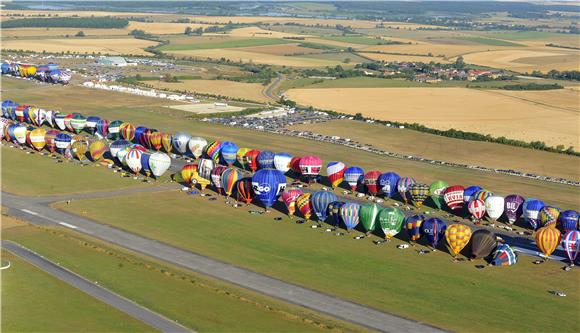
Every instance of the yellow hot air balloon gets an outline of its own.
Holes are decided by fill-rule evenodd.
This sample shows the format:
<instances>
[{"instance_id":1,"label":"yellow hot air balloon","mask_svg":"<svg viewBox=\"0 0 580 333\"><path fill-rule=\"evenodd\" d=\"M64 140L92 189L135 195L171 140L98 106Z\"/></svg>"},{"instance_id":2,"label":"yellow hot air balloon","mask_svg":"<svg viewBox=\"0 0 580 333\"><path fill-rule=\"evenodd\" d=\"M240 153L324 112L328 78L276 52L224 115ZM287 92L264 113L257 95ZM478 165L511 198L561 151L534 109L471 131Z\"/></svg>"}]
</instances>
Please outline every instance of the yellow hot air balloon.
<instances>
[{"instance_id":1,"label":"yellow hot air balloon","mask_svg":"<svg viewBox=\"0 0 580 333\"><path fill-rule=\"evenodd\" d=\"M448 226L445 232L446 239L448 244L448 246L454 257L458 255L462 250L469 242L471 237L472 231L468 226L460 224L453 224Z\"/></svg>"},{"instance_id":2,"label":"yellow hot air balloon","mask_svg":"<svg viewBox=\"0 0 580 333\"><path fill-rule=\"evenodd\" d=\"M559 230L548 225L537 230L534 236L537 245L540 250L548 257L552 254L560 243L561 238L561 234Z\"/></svg>"},{"instance_id":3,"label":"yellow hot air balloon","mask_svg":"<svg viewBox=\"0 0 580 333\"><path fill-rule=\"evenodd\" d=\"M205 189L210 183L210 181L202 177L198 174L197 170L196 169L193 173L192 177L193 181L191 182L199 184L200 186L201 191L203 192Z\"/></svg>"},{"instance_id":4,"label":"yellow hot air balloon","mask_svg":"<svg viewBox=\"0 0 580 333\"><path fill-rule=\"evenodd\" d=\"M163 133L162 137L161 138L161 143L163 148L167 153L171 153L172 149L172 135L168 133Z\"/></svg>"},{"instance_id":5,"label":"yellow hot air balloon","mask_svg":"<svg viewBox=\"0 0 580 333\"><path fill-rule=\"evenodd\" d=\"M89 151L92 159L93 161L97 161L102 158L107 149L107 144L102 140L98 140L93 142L92 142L89 147Z\"/></svg>"},{"instance_id":6,"label":"yellow hot air balloon","mask_svg":"<svg viewBox=\"0 0 580 333\"><path fill-rule=\"evenodd\" d=\"M47 131L42 128L37 128L33 130L32 130L29 135L30 139L30 144L38 151L42 150L44 147L46 143L45 138L46 132Z\"/></svg>"},{"instance_id":7,"label":"yellow hot air balloon","mask_svg":"<svg viewBox=\"0 0 580 333\"><path fill-rule=\"evenodd\" d=\"M246 156L245 158L246 153L250 151L252 149L243 147L241 148L239 148L236 154L236 159L238 163L242 168L242 169L246 169L247 163Z\"/></svg>"},{"instance_id":8,"label":"yellow hot air balloon","mask_svg":"<svg viewBox=\"0 0 580 333\"><path fill-rule=\"evenodd\" d=\"M73 142L71 146L72 151L75 157L80 161L84 160L88 147L88 143L84 140L78 140L74 142Z\"/></svg>"},{"instance_id":9,"label":"yellow hot air balloon","mask_svg":"<svg viewBox=\"0 0 580 333\"><path fill-rule=\"evenodd\" d=\"M193 183L194 178L194 174L197 173L198 168L197 164L187 164L182 167L182 168L180 172L181 178L185 183L193 187L194 181Z\"/></svg>"}]
</instances>

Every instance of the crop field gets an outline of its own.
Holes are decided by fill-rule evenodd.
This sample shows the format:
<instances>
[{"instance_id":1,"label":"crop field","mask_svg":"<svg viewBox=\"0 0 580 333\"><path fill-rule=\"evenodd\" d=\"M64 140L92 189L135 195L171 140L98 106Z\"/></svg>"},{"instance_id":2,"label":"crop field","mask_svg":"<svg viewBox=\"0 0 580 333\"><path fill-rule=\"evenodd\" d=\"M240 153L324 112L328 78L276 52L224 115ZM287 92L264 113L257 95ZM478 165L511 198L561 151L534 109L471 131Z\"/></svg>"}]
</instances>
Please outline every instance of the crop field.
<instances>
[{"instance_id":1,"label":"crop field","mask_svg":"<svg viewBox=\"0 0 580 333\"><path fill-rule=\"evenodd\" d=\"M189 91L197 93L206 94L226 96L260 102L267 102L271 100L262 93L264 86L259 83L249 83L224 80L183 80L177 83L163 82L155 83L158 87L175 91Z\"/></svg>"},{"instance_id":2,"label":"crop field","mask_svg":"<svg viewBox=\"0 0 580 333\"><path fill-rule=\"evenodd\" d=\"M324 26L326 25L334 27L338 24L346 26L350 26L353 28L370 28L375 27L377 23L373 21L359 20L320 19L300 18L272 17L259 16L191 16L189 17L192 21L211 24L226 24L230 22L235 23L268 23L273 24L278 23L282 24L287 23L297 23L307 25L314 25L319 24ZM411 27L413 24L409 24Z\"/></svg>"},{"instance_id":3,"label":"crop field","mask_svg":"<svg viewBox=\"0 0 580 333\"><path fill-rule=\"evenodd\" d=\"M315 54L324 52L324 50L301 46L298 44L277 44L275 45L270 45L247 47L245 47L238 49L243 51L274 55L275 56L300 55L305 54Z\"/></svg>"},{"instance_id":4,"label":"crop field","mask_svg":"<svg viewBox=\"0 0 580 333\"><path fill-rule=\"evenodd\" d=\"M216 38L209 38L205 37L205 42L200 43L195 40L191 43L187 43L187 40L182 40L180 44L171 44L160 47L159 50L164 51L178 51L195 50L218 49L224 49L270 45L290 43L287 40L270 38L225 38L220 36Z\"/></svg>"},{"instance_id":5,"label":"crop field","mask_svg":"<svg viewBox=\"0 0 580 333\"><path fill-rule=\"evenodd\" d=\"M281 32L273 30L265 29L255 26L251 26L242 28L234 29L226 33L227 36L237 37L252 38L287 38L304 37L308 37L308 35Z\"/></svg>"},{"instance_id":6,"label":"crop field","mask_svg":"<svg viewBox=\"0 0 580 333\"><path fill-rule=\"evenodd\" d=\"M335 89L291 89L284 95L302 105L311 105L320 109L333 110L350 114L361 112L366 116L380 119L423 124L429 127L440 129L448 129L452 128L528 141L540 140L549 145L556 146L561 144L578 148L578 128L579 114L577 100L572 94L561 95L562 101L557 104L546 102L539 104L535 102L509 96L491 91L457 88L339 88ZM533 96L535 92L527 92L526 96ZM561 104L567 104L569 108L563 109ZM466 104L470 106L467 113L465 108Z\"/></svg>"},{"instance_id":7,"label":"crop field","mask_svg":"<svg viewBox=\"0 0 580 333\"><path fill-rule=\"evenodd\" d=\"M523 46L523 45L499 39L488 38L482 37L459 37L460 40L463 40L479 44L489 45L496 46Z\"/></svg>"},{"instance_id":8,"label":"crop field","mask_svg":"<svg viewBox=\"0 0 580 333\"><path fill-rule=\"evenodd\" d=\"M413 55L397 54L382 53L366 52L358 52L358 54L366 58L378 61L391 62L398 61L421 62L429 63L430 61L441 63L447 63L448 61L441 57L417 56Z\"/></svg>"},{"instance_id":9,"label":"crop field","mask_svg":"<svg viewBox=\"0 0 580 333\"><path fill-rule=\"evenodd\" d=\"M296 306L286 304L200 275L163 264L103 243L94 239L60 229L34 226L21 223L3 231L3 238L15 241L55 261L92 281L98 281L100 285L199 332L233 331L327 332L338 330L346 332L365 331L362 328L326 317ZM3 328L18 325L26 325L19 330L43 331L56 325L55 331L67 331L72 327L86 327L86 331L146 331L150 329L126 317L105 308L99 303L70 287L62 286L58 283L44 280L41 272L13 271L11 267L4 276L10 284L3 289L3 302L11 307L3 306ZM43 288L21 288L25 282L27 286L42 286ZM34 312L35 320L31 320L31 310L39 308ZM31 295L23 301L23 292ZM64 301L63 294L72 296ZM16 261L16 269L20 268L20 261ZM54 318L64 318L55 322Z\"/></svg>"},{"instance_id":10,"label":"crop field","mask_svg":"<svg viewBox=\"0 0 580 333\"><path fill-rule=\"evenodd\" d=\"M541 47L543 48L528 48L522 49L500 50L485 52L473 52L464 56L464 60L468 63L492 67L508 69L519 72L531 72L536 69L547 73L550 69L563 70L580 70L580 63L578 59L580 51L557 48Z\"/></svg>"},{"instance_id":11,"label":"crop field","mask_svg":"<svg viewBox=\"0 0 580 333\"><path fill-rule=\"evenodd\" d=\"M496 50L501 50L507 48L504 46L496 46L477 44L461 44L427 43L420 44L385 45L370 46L358 49L362 52L369 51L375 51L387 53L397 53L402 54L427 56L430 52L433 56L450 58L475 52L480 52L484 54L489 51Z\"/></svg>"},{"instance_id":12,"label":"crop field","mask_svg":"<svg viewBox=\"0 0 580 333\"><path fill-rule=\"evenodd\" d=\"M8 39L3 41L3 48L14 50L33 50L37 52L60 52L83 53L98 53L116 55L126 54L141 55L145 55L150 54L143 49L158 44L151 41L133 38L128 36L124 38L97 38L45 39L39 39L32 42L30 40Z\"/></svg>"}]
</instances>

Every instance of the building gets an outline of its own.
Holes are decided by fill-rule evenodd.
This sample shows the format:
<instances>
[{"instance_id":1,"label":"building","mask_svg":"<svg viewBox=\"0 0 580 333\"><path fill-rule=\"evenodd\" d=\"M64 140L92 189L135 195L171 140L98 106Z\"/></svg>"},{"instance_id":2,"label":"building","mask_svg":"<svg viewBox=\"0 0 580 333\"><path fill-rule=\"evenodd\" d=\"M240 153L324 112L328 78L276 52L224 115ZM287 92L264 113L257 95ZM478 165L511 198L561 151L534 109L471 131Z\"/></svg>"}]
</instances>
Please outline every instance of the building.
<instances>
[{"instance_id":1,"label":"building","mask_svg":"<svg viewBox=\"0 0 580 333\"><path fill-rule=\"evenodd\" d=\"M108 66L123 67L128 66L128 64L126 60L122 57L102 57L97 60L98 65Z\"/></svg>"}]
</instances>

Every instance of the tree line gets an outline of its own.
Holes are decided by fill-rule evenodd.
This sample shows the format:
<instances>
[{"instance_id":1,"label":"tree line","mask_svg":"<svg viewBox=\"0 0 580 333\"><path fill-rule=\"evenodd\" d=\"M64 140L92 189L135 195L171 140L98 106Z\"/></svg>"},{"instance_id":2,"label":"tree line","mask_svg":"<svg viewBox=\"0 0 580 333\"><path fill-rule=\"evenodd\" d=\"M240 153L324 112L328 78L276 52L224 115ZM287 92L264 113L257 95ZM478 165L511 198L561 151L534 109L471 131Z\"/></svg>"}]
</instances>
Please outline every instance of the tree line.
<instances>
[{"instance_id":1,"label":"tree line","mask_svg":"<svg viewBox=\"0 0 580 333\"><path fill-rule=\"evenodd\" d=\"M5 29L12 28L43 27L60 27L83 28L110 29L111 28L124 28L128 26L129 22L128 20L114 17L107 16L105 17L85 17L81 18L77 17L61 17L39 18L30 18L1 21L1 27Z\"/></svg>"}]
</instances>

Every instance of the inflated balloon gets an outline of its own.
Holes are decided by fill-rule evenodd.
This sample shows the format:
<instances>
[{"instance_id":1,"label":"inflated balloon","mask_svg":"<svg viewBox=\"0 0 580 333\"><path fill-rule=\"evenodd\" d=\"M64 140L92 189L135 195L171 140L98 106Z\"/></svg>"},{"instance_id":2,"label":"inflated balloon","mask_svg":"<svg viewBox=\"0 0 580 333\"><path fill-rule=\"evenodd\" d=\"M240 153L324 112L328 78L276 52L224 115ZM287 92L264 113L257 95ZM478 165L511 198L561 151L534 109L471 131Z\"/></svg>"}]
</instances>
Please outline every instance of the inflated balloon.
<instances>
[{"instance_id":1,"label":"inflated balloon","mask_svg":"<svg viewBox=\"0 0 580 333\"><path fill-rule=\"evenodd\" d=\"M493 196L493 193L489 191L485 190L480 190L473 195L470 200L478 199L483 201L485 202L487 198Z\"/></svg>"},{"instance_id":2,"label":"inflated balloon","mask_svg":"<svg viewBox=\"0 0 580 333\"><path fill-rule=\"evenodd\" d=\"M433 182L432 182L429 187L429 194L432 201L438 209L442 210L445 204L444 195L443 196L445 189L450 186L449 185L448 183L442 180L437 180Z\"/></svg>"},{"instance_id":3,"label":"inflated balloon","mask_svg":"<svg viewBox=\"0 0 580 333\"><path fill-rule=\"evenodd\" d=\"M134 148L130 149L125 157L125 160L129 168L134 174L138 174L141 170L142 168L141 157L143 153L142 151Z\"/></svg>"},{"instance_id":4,"label":"inflated balloon","mask_svg":"<svg viewBox=\"0 0 580 333\"><path fill-rule=\"evenodd\" d=\"M16 140L17 143L21 145L25 144L26 141L27 127L21 124L16 124L16 125L13 130L14 136Z\"/></svg>"},{"instance_id":5,"label":"inflated balloon","mask_svg":"<svg viewBox=\"0 0 580 333\"><path fill-rule=\"evenodd\" d=\"M117 158L117 155L119 151L124 149L130 145L130 142L126 140L122 139L120 139L115 141L110 144L109 149L111 156Z\"/></svg>"},{"instance_id":6,"label":"inflated balloon","mask_svg":"<svg viewBox=\"0 0 580 333\"><path fill-rule=\"evenodd\" d=\"M333 192L327 191L317 191L312 194L310 199L313 210L319 220L323 222L327 219L328 215L328 206L330 203L338 200L338 198Z\"/></svg>"},{"instance_id":7,"label":"inflated balloon","mask_svg":"<svg viewBox=\"0 0 580 333\"><path fill-rule=\"evenodd\" d=\"M205 189L210 183L210 180L207 179L199 175L197 171L193 174L194 183L199 185L202 193Z\"/></svg>"},{"instance_id":8,"label":"inflated balloon","mask_svg":"<svg viewBox=\"0 0 580 333\"><path fill-rule=\"evenodd\" d=\"M201 157L205 148L208 144L207 140L205 138L199 137L191 137L189 140L188 144L188 148L195 158L197 158Z\"/></svg>"},{"instance_id":9,"label":"inflated balloon","mask_svg":"<svg viewBox=\"0 0 580 333\"><path fill-rule=\"evenodd\" d=\"M457 256L469 242L472 234L471 230L468 226L460 224L453 224L448 226L445 232L445 236L450 250L452 252L453 256Z\"/></svg>"},{"instance_id":10,"label":"inflated balloon","mask_svg":"<svg viewBox=\"0 0 580 333\"><path fill-rule=\"evenodd\" d=\"M427 198L429 194L429 187L427 184L415 183L410 185L409 190L410 197L416 207L420 207Z\"/></svg>"},{"instance_id":11,"label":"inflated balloon","mask_svg":"<svg viewBox=\"0 0 580 333\"><path fill-rule=\"evenodd\" d=\"M33 130L30 132L30 139L32 147L38 151L42 150L45 146L46 142L45 140L46 132L47 131L42 128L38 128Z\"/></svg>"},{"instance_id":12,"label":"inflated balloon","mask_svg":"<svg viewBox=\"0 0 580 333\"><path fill-rule=\"evenodd\" d=\"M77 141L85 141L88 145L88 141L86 137L82 135L78 134L73 136L72 135L71 143L71 147L73 143Z\"/></svg>"},{"instance_id":13,"label":"inflated balloon","mask_svg":"<svg viewBox=\"0 0 580 333\"><path fill-rule=\"evenodd\" d=\"M101 118L96 116L88 116L86 120L86 124L85 128L88 133L91 134L95 134L96 130L97 122L102 119Z\"/></svg>"},{"instance_id":14,"label":"inflated balloon","mask_svg":"<svg viewBox=\"0 0 580 333\"><path fill-rule=\"evenodd\" d=\"M273 169L261 169L254 174L252 178L252 186L257 199L267 208L271 207L285 189L286 185L286 178L280 171Z\"/></svg>"},{"instance_id":15,"label":"inflated balloon","mask_svg":"<svg viewBox=\"0 0 580 333\"><path fill-rule=\"evenodd\" d=\"M199 160L198 167L198 172L201 177L208 180L211 180L211 175L212 171L215 166L215 162L211 159L203 158Z\"/></svg>"},{"instance_id":16,"label":"inflated balloon","mask_svg":"<svg viewBox=\"0 0 580 333\"><path fill-rule=\"evenodd\" d=\"M502 196L494 195L492 195L485 200L485 207L487 215L493 220L496 221L503 213L504 212L505 200Z\"/></svg>"},{"instance_id":17,"label":"inflated balloon","mask_svg":"<svg viewBox=\"0 0 580 333\"><path fill-rule=\"evenodd\" d=\"M56 114L54 118L54 122L57 128L61 130L65 130L66 128L64 121L67 115L58 113L60 114Z\"/></svg>"},{"instance_id":18,"label":"inflated balloon","mask_svg":"<svg viewBox=\"0 0 580 333\"><path fill-rule=\"evenodd\" d=\"M290 168L296 177L301 175L300 164L301 157L296 156L292 158L290 162Z\"/></svg>"},{"instance_id":19,"label":"inflated balloon","mask_svg":"<svg viewBox=\"0 0 580 333\"><path fill-rule=\"evenodd\" d=\"M150 157L151 155L149 153L143 152L141 156L141 162L142 170L149 178L151 170L149 162L150 161Z\"/></svg>"},{"instance_id":20,"label":"inflated balloon","mask_svg":"<svg viewBox=\"0 0 580 333\"><path fill-rule=\"evenodd\" d=\"M139 143L145 147L149 148L153 147L151 145L151 135L157 130L153 129L146 129L141 135L139 138Z\"/></svg>"},{"instance_id":21,"label":"inflated balloon","mask_svg":"<svg viewBox=\"0 0 580 333\"><path fill-rule=\"evenodd\" d=\"M151 147L157 151L158 151L161 149L162 145L162 141L163 133L161 132L152 132L150 136L150 140Z\"/></svg>"},{"instance_id":22,"label":"inflated balloon","mask_svg":"<svg viewBox=\"0 0 580 333\"><path fill-rule=\"evenodd\" d=\"M422 227L422 232L427 238L427 239L434 249L436 249L440 239L444 237L446 229L446 225L444 221L438 218L429 218L423 222Z\"/></svg>"},{"instance_id":23,"label":"inflated balloon","mask_svg":"<svg viewBox=\"0 0 580 333\"><path fill-rule=\"evenodd\" d=\"M479 220L485 215L486 209L485 203L481 200L477 199L473 200L471 200L468 204L468 210L474 219Z\"/></svg>"},{"instance_id":24,"label":"inflated balloon","mask_svg":"<svg viewBox=\"0 0 580 333\"><path fill-rule=\"evenodd\" d=\"M510 266L516 264L518 260L518 257L514 250L507 244L499 244L496 249L493 255L493 259L491 260L491 264L495 266Z\"/></svg>"},{"instance_id":25,"label":"inflated balloon","mask_svg":"<svg viewBox=\"0 0 580 333\"><path fill-rule=\"evenodd\" d=\"M381 173L380 171L370 171L366 173L365 174L363 178L363 183L365 186L367 193L373 196L377 195L378 191L379 191L378 178L380 177Z\"/></svg>"},{"instance_id":26,"label":"inflated balloon","mask_svg":"<svg viewBox=\"0 0 580 333\"><path fill-rule=\"evenodd\" d=\"M460 211L463 207L465 202L464 199L464 187L460 185L453 185L446 188L443 192L443 197L444 201L449 208L455 212Z\"/></svg>"},{"instance_id":27,"label":"inflated balloon","mask_svg":"<svg viewBox=\"0 0 580 333\"><path fill-rule=\"evenodd\" d=\"M250 149L245 147L241 147L243 148L239 148L236 154L236 159L238 163L238 164L242 169L246 169L247 167L247 163L246 156L245 156L248 151L250 151Z\"/></svg>"},{"instance_id":28,"label":"inflated balloon","mask_svg":"<svg viewBox=\"0 0 580 333\"><path fill-rule=\"evenodd\" d=\"M33 111L33 121L36 126L43 126L44 123L46 118L46 112L44 109L34 108Z\"/></svg>"},{"instance_id":29,"label":"inflated balloon","mask_svg":"<svg viewBox=\"0 0 580 333\"><path fill-rule=\"evenodd\" d=\"M20 105L16 107L14 112L15 116L15 120L22 123L23 122L25 122L24 114L26 109L30 106L27 105ZM63 117L64 119L64 116Z\"/></svg>"},{"instance_id":30,"label":"inflated balloon","mask_svg":"<svg viewBox=\"0 0 580 333\"><path fill-rule=\"evenodd\" d=\"M258 167L261 169L273 169L274 167L274 153L270 151L261 151L257 158Z\"/></svg>"},{"instance_id":31,"label":"inflated balloon","mask_svg":"<svg viewBox=\"0 0 580 333\"><path fill-rule=\"evenodd\" d=\"M131 124L126 122L126 123L121 124L120 129L120 133L122 138L129 141L133 141L135 137L135 126Z\"/></svg>"},{"instance_id":32,"label":"inflated balloon","mask_svg":"<svg viewBox=\"0 0 580 333\"><path fill-rule=\"evenodd\" d=\"M56 137L60 132L57 130L48 130L45 135L45 146L47 150L51 153L54 153L56 150Z\"/></svg>"},{"instance_id":33,"label":"inflated balloon","mask_svg":"<svg viewBox=\"0 0 580 333\"><path fill-rule=\"evenodd\" d=\"M181 178L186 184L190 186L194 184L194 176L198 171L198 165L196 164L190 163L192 164L186 164L181 168L180 172Z\"/></svg>"},{"instance_id":34,"label":"inflated balloon","mask_svg":"<svg viewBox=\"0 0 580 333\"><path fill-rule=\"evenodd\" d=\"M163 133L162 138L162 145L165 152L170 153L172 152L173 145L172 144L173 140L173 136L171 134L167 133Z\"/></svg>"},{"instance_id":35,"label":"inflated balloon","mask_svg":"<svg viewBox=\"0 0 580 333\"><path fill-rule=\"evenodd\" d=\"M339 212L340 217L346 228L348 232L353 229L358 225L359 221L359 217L360 205L356 203L349 203L351 202L345 204L340 207Z\"/></svg>"},{"instance_id":36,"label":"inflated balloon","mask_svg":"<svg viewBox=\"0 0 580 333\"><path fill-rule=\"evenodd\" d=\"M178 153L183 155L187 152L188 144L188 143L191 138L189 134L181 132L179 132L174 134L172 142L173 149Z\"/></svg>"},{"instance_id":37,"label":"inflated balloon","mask_svg":"<svg viewBox=\"0 0 580 333\"><path fill-rule=\"evenodd\" d=\"M369 233L373 232L375 230L377 223L377 217L380 210L380 206L375 203L365 203L360 206L359 213L359 219L365 230Z\"/></svg>"},{"instance_id":38,"label":"inflated balloon","mask_svg":"<svg viewBox=\"0 0 580 333\"><path fill-rule=\"evenodd\" d=\"M288 153L282 152L280 153L275 153L274 158L274 165L275 169L280 171L284 174L290 170L290 163L292 159L292 155Z\"/></svg>"},{"instance_id":39,"label":"inflated balloon","mask_svg":"<svg viewBox=\"0 0 580 333\"><path fill-rule=\"evenodd\" d=\"M245 177L247 178L240 179L237 183L236 187L237 195L237 200L243 202L244 202L248 205L251 203L254 196L254 193L252 187L252 182L250 177Z\"/></svg>"},{"instance_id":40,"label":"inflated balloon","mask_svg":"<svg viewBox=\"0 0 580 333\"><path fill-rule=\"evenodd\" d=\"M144 133L148 131L148 128L144 126L137 126L135 130L135 137L134 142L143 145L145 145L142 137Z\"/></svg>"},{"instance_id":41,"label":"inflated balloon","mask_svg":"<svg viewBox=\"0 0 580 333\"><path fill-rule=\"evenodd\" d=\"M302 193L296 200L296 206L303 217L307 220L309 220L312 214L312 205L310 200L311 194L309 193Z\"/></svg>"},{"instance_id":42,"label":"inflated balloon","mask_svg":"<svg viewBox=\"0 0 580 333\"><path fill-rule=\"evenodd\" d=\"M252 172L254 172L258 169L258 165L257 158L259 156L260 152L259 150L255 150L255 149L247 152L245 156L247 163L248 166Z\"/></svg>"},{"instance_id":43,"label":"inflated balloon","mask_svg":"<svg viewBox=\"0 0 580 333\"><path fill-rule=\"evenodd\" d=\"M151 172L155 178L161 177L168 169L171 165L171 158L167 154L160 152L156 152L150 155L149 164Z\"/></svg>"},{"instance_id":44,"label":"inflated balloon","mask_svg":"<svg viewBox=\"0 0 580 333\"><path fill-rule=\"evenodd\" d=\"M471 257L472 259L488 257L495 249L497 245L496 235L492 232L488 230L483 229L479 229L472 233L471 250Z\"/></svg>"},{"instance_id":45,"label":"inflated balloon","mask_svg":"<svg viewBox=\"0 0 580 333\"><path fill-rule=\"evenodd\" d=\"M284 203L287 209L289 217L290 216L292 216L295 212L296 205L296 201L300 195L304 194L301 190L297 189L286 189L282 194L282 200Z\"/></svg>"},{"instance_id":46,"label":"inflated balloon","mask_svg":"<svg viewBox=\"0 0 580 333\"><path fill-rule=\"evenodd\" d=\"M56 125L54 121L55 118L58 113L58 111L49 110L47 111L46 112L46 116L45 123L50 126L54 128Z\"/></svg>"},{"instance_id":47,"label":"inflated balloon","mask_svg":"<svg viewBox=\"0 0 580 333\"><path fill-rule=\"evenodd\" d=\"M82 140L83 141L76 141L71 144L71 149L73 154L79 161L83 161L86 155L86 153L88 149L88 144L86 141Z\"/></svg>"},{"instance_id":48,"label":"inflated balloon","mask_svg":"<svg viewBox=\"0 0 580 333\"><path fill-rule=\"evenodd\" d=\"M319 174L322 166L322 161L320 157L316 156L305 156L300 159L299 164L301 175L305 177L308 183L315 181Z\"/></svg>"},{"instance_id":49,"label":"inflated balloon","mask_svg":"<svg viewBox=\"0 0 580 333\"><path fill-rule=\"evenodd\" d=\"M240 178L240 174L236 169L232 168L228 168L222 172L221 179L222 187L224 191L227 196L231 196L235 187L236 183ZM236 146L236 150L237 152L237 148Z\"/></svg>"},{"instance_id":50,"label":"inflated balloon","mask_svg":"<svg viewBox=\"0 0 580 333\"><path fill-rule=\"evenodd\" d=\"M407 194L408 191L410 186L415 183L415 182L414 178L404 177L399 180L399 181L397 185L397 190L399 194L405 203L408 201Z\"/></svg>"},{"instance_id":51,"label":"inflated balloon","mask_svg":"<svg viewBox=\"0 0 580 333\"><path fill-rule=\"evenodd\" d=\"M109 123L109 127L108 130L109 134L107 136L108 139L112 140L116 140L120 138L120 126L121 126L123 122L119 120L114 120Z\"/></svg>"},{"instance_id":52,"label":"inflated balloon","mask_svg":"<svg viewBox=\"0 0 580 333\"><path fill-rule=\"evenodd\" d=\"M212 171L211 172L211 181L214 187L215 187L218 194L222 194L224 189L222 185L222 175L227 169L227 167L220 165L216 165Z\"/></svg>"},{"instance_id":53,"label":"inflated balloon","mask_svg":"<svg viewBox=\"0 0 580 333\"><path fill-rule=\"evenodd\" d=\"M522 215L523 209L523 204L525 200L522 196L516 194L512 194L505 197L505 203L504 210L510 224L514 224L517 220Z\"/></svg>"},{"instance_id":54,"label":"inflated balloon","mask_svg":"<svg viewBox=\"0 0 580 333\"><path fill-rule=\"evenodd\" d=\"M339 186L344 180L344 174L346 169L346 165L344 163L336 161L335 161L328 163L326 167L326 173L330 183L333 189Z\"/></svg>"},{"instance_id":55,"label":"inflated balloon","mask_svg":"<svg viewBox=\"0 0 580 333\"><path fill-rule=\"evenodd\" d=\"M341 218L339 212L341 207L347 203L340 201L336 201L329 204L328 208L328 212L330 219L331 217L332 224L333 226L338 227L340 226L341 222Z\"/></svg>"},{"instance_id":56,"label":"inflated balloon","mask_svg":"<svg viewBox=\"0 0 580 333\"><path fill-rule=\"evenodd\" d=\"M580 250L580 231L575 230L571 230L564 235L562 239L562 247L566 253L570 261L572 266L573 266L576 259Z\"/></svg>"},{"instance_id":57,"label":"inflated balloon","mask_svg":"<svg viewBox=\"0 0 580 333\"><path fill-rule=\"evenodd\" d=\"M378 179L378 184L381 192L385 197L392 198L397 192L397 187L400 177L397 173L392 172L388 172L380 175Z\"/></svg>"},{"instance_id":58,"label":"inflated balloon","mask_svg":"<svg viewBox=\"0 0 580 333\"><path fill-rule=\"evenodd\" d=\"M99 140L92 142L89 146L89 153L93 161L97 161L102 158L108 147L105 141L101 140Z\"/></svg>"},{"instance_id":59,"label":"inflated balloon","mask_svg":"<svg viewBox=\"0 0 580 333\"><path fill-rule=\"evenodd\" d=\"M116 157L123 166L127 166L126 156L131 149L130 145L124 148L119 150L116 155Z\"/></svg>"},{"instance_id":60,"label":"inflated balloon","mask_svg":"<svg viewBox=\"0 0 580 333\"><path fill-rule=\"evenodd\" d=\"M469 202L474 194L483 189L479 186L471 186L464 189L463 199L465 203Z\"/></svg>"},{"instance_id":61,"label":"inflated balloon","mask_svg":"<svg viewBox=\"0 0 580 333\"><path fill-rule=\"evenodd\" d=\"M545 206L540 210L539 214L539 218L542 226L547 226L556 227L556 223L558 219L560 212L561 211L557 208L552 206Z\"/></svg>"},{"instance_id":62,"label":"inflated balloon","mask_svg":"<svg viewBox=\"0 0 580 333\"><path fill-rule=\"evenodd\" d=\"M388 207L381 209L377 216L378 223L384 234L386 239L389 240L396 235L401 231L404 223L405 218L404 214L401 210L397 208Z\"/></svg>"},{"instance_id":63,"label":"inflated balloon","mask_svg":"<svg viewBox=\"0 0 580 333\"><path fill-rule=\"evenodd\" d=\"M580 215L577 211L571 210L567 210L565 211L564 211L559 215L558 222L560 228L564 233L578 229L578 224Z\"/></svg>"},{"instance_id":64,"label":"inflated balloon","mask_svg":"<svg viewBox=\"0 0 580 333\"><path fill-rule=\"evenodd\" d=\"M409 242L415 242L421 238L422 234L422 224L425 219L425 215L419 214L421 215L415 215L407 217L404 222L405 224L405 229L409 238Z\"/></svg>"},{"instance_id":65,"label":"inflated balloon","mask_svg":"<svg viewBox=\"0 0 580 333\"><path fill-rule=\"evenodd\" d=\"M70 132L74 132L74 130L72 126L72 119L79 113L70 113L65 116L64 121L65 128Z\"/></svg>"},{"instance_id":66,"label":"inflated balloon","mask_svg":"<svg viewBox=\"0 0 580 333\"><path fill-rule=\"evenodd\" d=\"M362 168L355 166L353 166L346 169L344 174L345 180L349 185L350 186L352 191L356 191L357 187L360 182L362 182L364 174L364 170Z\"/></svg>"},{"instance_id":67,"label":"inflated balloon","mask_svg":"<svg viewBox=\"0 0 580 333\"><path fill-rule=\"evenodd\" d=\"M222 146L222 142L218 140L212 142L210 142L204 147L203 152L206 157L211 158L217 165L220 161L220 151Z\"/></svg>"},{"instance_id":68,"label":"inflated balloon","mask_svg":"<svg viewBox=\"0 0 580 333\"><path fill-rule=\"evenodd\" d=\"M548 258L555 250L560 243L561 235L560 231L550 226L544 226L536 231L534 235L535 240L536 244L542 253Z\"/></svg>"},{"instance_id":69,"label":"inflated balloon","mask_svg":"<svg viewBox=\"0 0 580 333\"><path fill-rule=\"evenodd\" d=\"M540 224L539 217L540 210L545 206L544 202L537 199L529 198L524 202L522 210L523 210L523 215L525 220L530 226L534 231L538 228Z\"/></svg>"},{"instance_id":70,"label":"inflated balloon","mask_svg":"<svg viewBox=\"0 0 580 333\"><path fill-rule=\"evenodd\" d=\"M221 156L223 160L227 165L231 167L236 161L236 155L238 150L238 146L234 143L232 142L226 141L222 143L222 145L220 151Z\"/></svg>"},{"instance_id":71,"label":"inflated balloon","mask_svg":"<svg viewBox=\"0 0 580 333\"><path fill-rule=\"evenodd\" d=\"M106 138L109 133L109 128L110 122L106 119L101 119L97 121L96 128L96 133L98 137L102 138Z\"/></svg>"}]
</instances>

